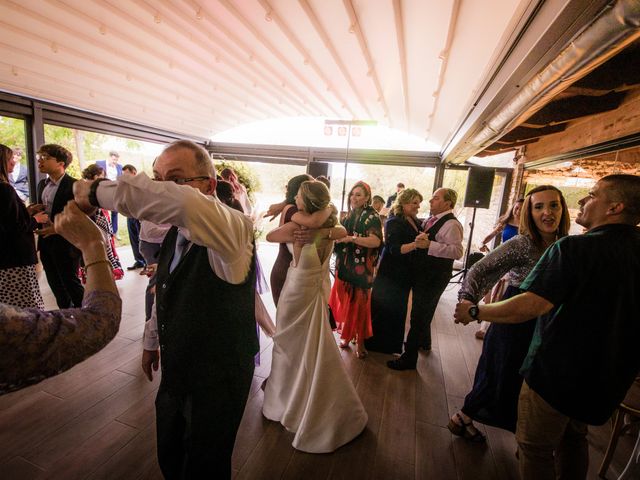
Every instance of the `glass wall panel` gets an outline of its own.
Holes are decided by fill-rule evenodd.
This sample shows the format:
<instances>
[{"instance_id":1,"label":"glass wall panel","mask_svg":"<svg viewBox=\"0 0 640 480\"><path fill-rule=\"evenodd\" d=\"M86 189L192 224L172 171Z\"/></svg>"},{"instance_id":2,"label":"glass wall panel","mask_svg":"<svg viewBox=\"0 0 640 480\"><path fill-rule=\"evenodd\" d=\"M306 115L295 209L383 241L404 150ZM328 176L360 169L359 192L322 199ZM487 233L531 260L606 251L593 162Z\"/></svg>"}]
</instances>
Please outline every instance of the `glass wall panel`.
<instances>
[{"instance_id":1,"label":"glass wall panel","mask_svg":"<svg viewBox=\"0 0 640 480\"><path fill-rule=\"evenodd\" d=\"M78 179L82 178L82 170L98 161L106 161L111 157L110 153L114 151L118 156L114 156L120 166L129 164L134 166L139 173L144 172L152 177L152 163L164 146L160 144L130 139L124 137L58 126L49 124L44 124L45 143L53 143L66 147L73 155L73 161L67 168L67 173L73 177ZM120 244L129 244L129 238L125 218L120 215L114 216L112 220L114 233Z\"/></svg>"},{"instance_id":2,"label":"glass wall panel","mask_svg":"<svg viewBox=\"0 0 640 480\"><path fill-rule=\"evenodd\" d=\"M429 210L428 200L433 190L435 175L435 167L416 167L358 164L348 164L345 181L344 163L330 163L331 194L334 203L339 209L348 210L348 194L352 186L359 180L366 182L371 188L372 194L382 196L386 202L387 198L396 192L396 187L399 182L403 182L406 188L413 188L419 191L425 199L422 204L419 213L420 218L428 216ZM344 203L342 199L343 195L343 183L345 183Z\"/></svg>"},{"instance_id":3,"label":"glass wall panel","mask_svg":"<svg viewBox=\"0 0 640 480\"><path fill-rule=\"evenodd\" d=\"M30 197L28 166L27 167L26 148L25 121L21 119L4 116L0 116L0 142L13 150L16 163L13 171L9 176L9 180L22 200L26 202Z\"/></svg>"},{"instance_id":4,"label":"glass wall panel","mask_svg":"<svg viewBox=\"0 0 640 480\"><path fill-rule=\"evenodd\" d=\"M154 160L163 148L162 144L130 139L124 137L82 130L63 127L55 125L44 124L45 142L58 144L63 146L72 152L74 159L72 163L67 169L67 173L76 178L81 178L81 173L83 169L99 160L106 160L113 150L119 154L118 163L122 165L131 164L139 171L152 175L152 165Z\"/></svg>"}]
</instances>

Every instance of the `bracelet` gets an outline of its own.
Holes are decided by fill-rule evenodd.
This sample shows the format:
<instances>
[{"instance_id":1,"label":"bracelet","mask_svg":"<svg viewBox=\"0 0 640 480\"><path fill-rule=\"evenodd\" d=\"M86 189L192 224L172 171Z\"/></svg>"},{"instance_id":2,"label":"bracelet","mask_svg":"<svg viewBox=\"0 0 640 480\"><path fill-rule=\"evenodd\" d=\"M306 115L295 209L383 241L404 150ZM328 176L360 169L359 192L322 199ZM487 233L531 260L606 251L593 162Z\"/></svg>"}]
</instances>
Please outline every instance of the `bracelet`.
<instances>
[{"instance_id":1,"label":"bracelet","mask_svg":"<svg viewBox=\"0 0 640 480\"><path fill-rule=\"evenodd\" d=\"M91 266L102 263L106 263L110 265L110 261L107 259L100 259L102 260L97 260L84 265L84 269L86 270Z\"/></svg>"},{"instance_id":2,"label":"bracelet","mask_svg":"<svg viewBox=\"0 0 640 480\"><path fill-rule=\"evenodd\" d=\"M100 207L97 197L97 189L100 183L100 182L108 180L107 178L99 178L95 180L91 184L88 196L88 200L91 205L95 207Z\"/></svg>"}]
</instances>

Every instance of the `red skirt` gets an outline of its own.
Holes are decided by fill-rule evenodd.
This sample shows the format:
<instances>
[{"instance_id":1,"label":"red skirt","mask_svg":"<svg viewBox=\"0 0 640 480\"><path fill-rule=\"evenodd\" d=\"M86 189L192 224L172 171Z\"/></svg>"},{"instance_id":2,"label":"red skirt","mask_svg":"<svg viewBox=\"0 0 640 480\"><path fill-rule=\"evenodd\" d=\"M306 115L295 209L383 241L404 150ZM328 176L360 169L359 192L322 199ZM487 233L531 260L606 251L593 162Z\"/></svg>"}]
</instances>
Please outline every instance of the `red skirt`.
<instances>
[{"instance_id":1,"label":"red skirt","mask_svg":"<svg viewBox=\"0 0 640 480\"><path fill-rule=\"evenodd\" d=\"M336 321L338 331L341 332L341 339L348 341L357 338L363 340L372 336L371 317L371 289L363 289L352 285L336 278L332 288L329 300L329 305Z\"/></svg>"}]
</instances>

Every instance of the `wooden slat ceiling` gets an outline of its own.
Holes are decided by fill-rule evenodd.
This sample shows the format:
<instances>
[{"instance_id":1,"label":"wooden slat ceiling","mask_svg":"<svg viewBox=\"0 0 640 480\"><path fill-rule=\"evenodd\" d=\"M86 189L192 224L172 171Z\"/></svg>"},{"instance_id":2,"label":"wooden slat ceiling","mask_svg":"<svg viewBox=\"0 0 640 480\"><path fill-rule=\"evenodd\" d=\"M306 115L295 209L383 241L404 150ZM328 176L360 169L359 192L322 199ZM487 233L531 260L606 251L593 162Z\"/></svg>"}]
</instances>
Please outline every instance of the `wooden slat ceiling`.
<instances>
[{"instance_id":1,"label":"wooden slat ceiling","mask_svg":"<svg viewBox=\"0 0 640 480\"><path fill-rule=\"evenodd\" d=\"M371 119L442 145L456 127L500 53L506 49L519 24L537 2L528 0L191 0L0 0L0 89L205 138L243 124L271 118L310 116L349 119Z\"/></svg>"},{"instance_id":2,"label":"wooden slat ceiling","mask_svg":"<svg viewBox=\"0 0 640 480\"><path fill-rule=\"evenodd\" d=\"M584 77L578 80L518 126L507 133L482 152L479 156L486 156L509 151L521 146L533 144L550 135L565 131L570 126L582 121L587 117L591 117L618 109L621 105L634 101L640 91L640 41L637 41Z\"/></svg>"},{"instance_id":3,"label":"wooden slat ceiling","mask_svg":"<svg viewBox=\"0 0 640 480\"><path fill-rule=\"evenodd\" d=\"M488 119L514 96L597 16L619 4L621 11L636 13L635 0L408 0L0 0L0 90L74 107L194 137L207 138L243 124L284 117L314 117L373 120L437 144L445 161L463 162L478 149L468 140L470 133L488 123ZM483 153L488 155L531 144L548 135L558 134L577 119L621 106L638 86L637 45L579 81L511 131L502 133ZM463 154L449 154L462 146Z\"/></svg>"}]
</instances>

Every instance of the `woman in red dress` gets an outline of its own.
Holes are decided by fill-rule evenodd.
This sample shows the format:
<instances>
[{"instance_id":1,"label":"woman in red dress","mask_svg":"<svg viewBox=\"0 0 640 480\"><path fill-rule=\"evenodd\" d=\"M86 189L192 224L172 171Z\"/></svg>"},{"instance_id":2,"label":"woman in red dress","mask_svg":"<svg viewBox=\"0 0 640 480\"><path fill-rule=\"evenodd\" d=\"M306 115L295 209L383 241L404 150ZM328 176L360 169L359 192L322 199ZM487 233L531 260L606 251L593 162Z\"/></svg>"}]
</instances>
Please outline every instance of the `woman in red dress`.
<instances>
[{"instance_id":1,"label":"woman in red dress","mask_svg":"<svg viewBox=\"0 0 640 480\"><path fill-rule=\"evenodd\" d=\"M379 215L371 205L371 189L366 183L359 181L354 185L349 193L349 210L342 223L348 234L343 239L336 241L335 249L336 255L336 278L331 293L329 304L339 329L341 328L341 348L348 348L350 341L355 340L357 346L356 353L359 358L365 358L367 354L364 344L365 339L372 336L371 317L371 291L380 248L382 241L382 227Z\"/></svg>"}]
</instances>

